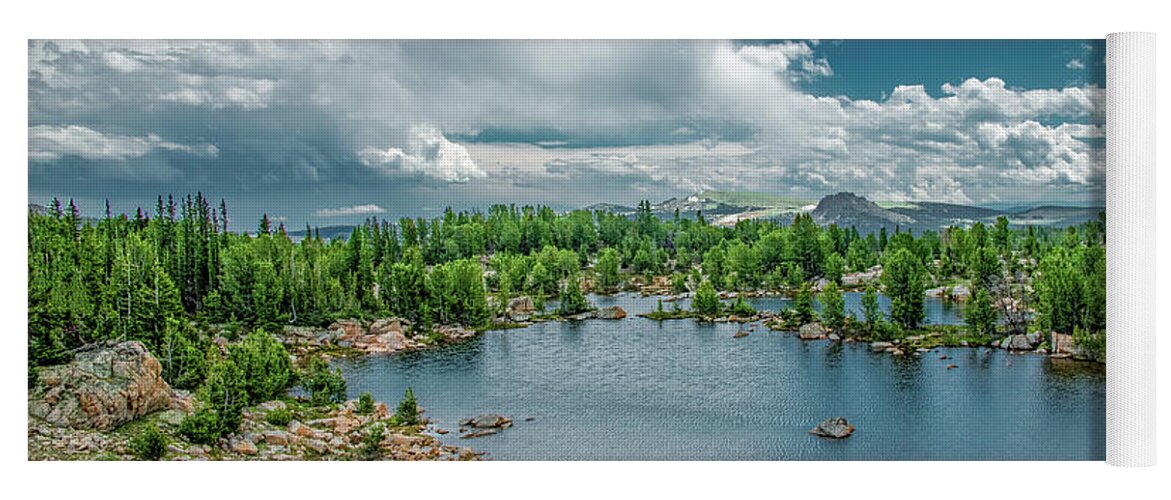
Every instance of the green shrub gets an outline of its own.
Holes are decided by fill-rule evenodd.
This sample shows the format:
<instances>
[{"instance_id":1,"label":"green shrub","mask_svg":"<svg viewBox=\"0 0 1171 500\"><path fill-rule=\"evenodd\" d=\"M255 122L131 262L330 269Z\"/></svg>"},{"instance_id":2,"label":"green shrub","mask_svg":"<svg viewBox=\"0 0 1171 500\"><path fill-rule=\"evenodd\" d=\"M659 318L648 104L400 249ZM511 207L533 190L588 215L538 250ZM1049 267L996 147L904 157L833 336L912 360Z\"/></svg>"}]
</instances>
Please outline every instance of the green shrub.
<instances>
[{"instance_id":1,"label":"green shrub","mask_svg":"<svg viewBox=\"0 0 1171 500\"><path fill-rule=\"evenodd\" d=\"M370 427L362 440L362 445L360 450L363 460L376 460L382 457L382 452L381 444L385 435L385 428L381 423L376 423Z\"/></svg>"},{"instance_id":2,"label":"green shrub","mask_svg":"<svg viewBox=\"0 0 1171 500\"><path fill-rule=\"evenodd\" d=\"M977 289L972 299L966 307L964 313L964 319L969 328L971 335L978 337L991 337L996 334L997 316L996 312L993 308L991 298L988 292L984 288Z\"/></svg>"},{"instance_id":3,"label":"green shrub","mask_svg":"<svg viewBox=\"0 0 1171 500\"><path fill-rule=\"evenodd\" d=\"M214 363L209 370L207 381L201 390L200 396L215 413L220 436L234 431L238 428L242 420L242 410L250 404L244 372L236 362L233 355Z\"/></svg>"},{"instance_id":4,"label":"green shrub","mask_svg":"<svg viewBox=\"0 0 1171 500\"><path fill-rule=\"evenodd\" d=\"M804 324L808 323L814 320L816 316L813 304L813 296L811 287L808 282L803 282L795 300L793 308L795 312L796 318L799 323Z\"/></svg>"},{"instance_id":5,"label":"green shrub","mask_svg":"<svg viewBox=\"0 0 1171 500\"><path fill-rule=\"evenodd\" d=\"M720 302L719 297L710 281L704 280L699 287L692 302L691 308L694 313L703 316L713 316L719 314L723 308Z\"/></svg>"},{"instance_id":6,"label":"green shrub","mask_svg":"<svg viewBox=\"0 0 1171 500\"><path fill-rule=\"evenodd\" d=\"M830 280L827 284L821 294L820 299L822 307L821 315L824 324L834 331L840 331L843 327L845 323L845 311L844 298L842 293L834 282Z\"/></svg>"},{"instance_id":7,"label":"green shrub","mask_svg":"<svg viewBox=\"0 0 1171 500\"><path fill-rule=\"evenodd\" d=\"M39 378L37 367L32 363L31 358L28 364L28 389L34 388Z\"/></svg>"},{"instance_id":8,"label":"green shrub","mask_svg":"<svg viewBox=\"0 0 1171 500\"><path fill-rule=\"evenodd\" d=\"M888 341L904 337L906 333L904 329L899 325L888 320L882 319L877 322L874 326L874 331L873 336L878 339Z\"/></svg>"},{"instance_id":9,"label":"green shrub","mask_svg":"<svg viewBox=\"0 0 1171 500\"><path fill-rule=\"evenodd\" d=\"M165 435L161 432L155 424L151 424L142 431L133 437L130 444L131 449L136 457L140 460L153 461L159 460L165 455L168 443Z\"/></svg>"},{"instance_id":10,"label":"green shrub","mask_svg":"<svg viewBox=\"0 0 1171 500\"><path fill-rule=\"evenodd\" d=\"M375 405L372 395L368 392L363 392L360 396L357 408L358 414L367 415L373 413Z\"/></svg>"},{"instance_id":11,"label":"green shrub","mask_svg":"<svg viewBox=\"0 0 1171 500\"><path fill-rule=\"evenodd\" d=\"M924 317L924 295L927 277L927 270L919 257L906 248L898 248L885 259L883 275L881 279L891 303L890 321L905 329L916 329Z\"/></svg>"},{"instance_id":12,"label":"green shrub","mask_svg":"<svg viewBox=\"0 0 1171 500\"><path fill-rule=\"evenodd\" d=\"M223 428L218 415L215 410L207 409L202 409L188 416L181 423L179 429L179 433L189 441L198 444L215 444L224 433Z\"/></svg>"},{"instance_id":13,"label":"green shrub","mask_svg":"<svg viewBox=\"0 0 1171 500\"><path fill-rule=\"evenodd\" d=\"M394 421L400 425L417 425L419 422L419 414L417 401L412 389L409 386L405 391L403 399L395 410Z\"/></svg>"},{"instance_id":14,"label":"green shrub","mask_svg":"<svg viewBox=\"0 0 1171 500\"><path fill-rule=\"evenodd\" d=\"M280 427L287 426L293 417L292 412L286 408L279 408L268 412L265 416L265 420L270 424Z\"/></svg>"},{"instance_id":15,"label":"green shrub","mask_svg":"<svg viewBox=\"0 0 1171 500\"><path fill-rule=\"evenodd\" d=\"M168 319L165 334L163 345L159 347L157 356L162 367L162 376L172 387L187 390L196 390L205 379L208 371L207 361L206 342L200 339L194 328L184 324L176 319Z\"/></svg>"},{"instance_id":16,"label":"green shrub","mask_svg":"<svg viewBox=\"0 0 1171 500\"><path fill-rule=\"evenodd\" d=\"M328 363L318 357L311 362L307 371L302 377L301 385L310 395L311 404L315 406L321 406L344 401L346 397L346 381L342 376L340 370L330 370Z\"/></svg>"},{"instance_id":17,"label":"green shrub","mask_svg":"<svg viewBox=\"0 0 1171 500\"><path fill-rule=\"evenodd\" d=\"M868 286L863 295L861 300L863 312L867 330L870 335L874 336L880 324L884 321L884 317L879 307L877 292L873 286Z\"/></svg>"},{"instance_id":18,"label":"green shrub","mask_svg":"<svg viewBox=\"0 0 1171 500\"><path fill-rule=\"evenodd\" d=\"M250 404L271 400L283 395L289 384L292 374L288 352L276 338L262 330L257 330L250 334L239 344L231 348L229 355L243 371L245 384Z\"/></svg>"},{"instance_id":19,"label":"green shrub","mask_svg":"<svg viewBox=\"0 0 1171 500\"><path fill-rule=\"evenodd\" d=\"M746 301L742 297L738 297L731 307L730 312L731 313L737 316L752 316L756 314L756 310Z\"/></svg>"},{"instance_id":20,"label":"green shrub","mask_svg":"<svg viewBox=\"0 0 1171 500\"><path fill-rule=\"evenodd\" d=\"M565 286L560 298L561 302L558 311L561 316L570 316L591 310L591 305L582 292L576 275L570 275L566 280Z\"/></svg>"},{"instance_id":21,"label":"green shrub","mask_svg":"<svg viewBox=\"0 0 1171 500\"><path fill-rule=\"evenodd\" d=\"M1076 326L1073 335L1074 342L1088 358L1104 363L1106 360L1106 333L1093 333Z\"/></svg>"}]
</instances>

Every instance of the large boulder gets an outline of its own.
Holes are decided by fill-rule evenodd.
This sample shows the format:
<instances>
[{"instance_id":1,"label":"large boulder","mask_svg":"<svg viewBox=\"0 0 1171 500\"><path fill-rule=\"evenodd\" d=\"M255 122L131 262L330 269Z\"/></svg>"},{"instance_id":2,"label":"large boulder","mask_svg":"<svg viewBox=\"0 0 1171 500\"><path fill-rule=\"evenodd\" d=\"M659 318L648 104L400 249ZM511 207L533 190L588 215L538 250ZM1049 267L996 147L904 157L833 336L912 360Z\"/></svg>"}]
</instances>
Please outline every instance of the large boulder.
<instances>
[{"instance_id":1,"label":"large boulder","mask_svg":"<svg viewBox=\"0 0 1171 500\"><path fill-rule=\"evenodd\" d=\"M346 319L337 321L328 326L328 330L333 333L337 339L352 340L366 334L366 330L361 321L354 319Z\"/></svg>"},{"instance_id":2,"label":"large boulder","mask_svg":"<svg viewBox=\"0 0 1171 500\"><path fill-rule=\"evenodd\" d=\"M383 335L389 333L395 333L402 335L405 327L410 324L407 320L392 317L377 320L372 323L369 328L369 334L374 335Z\"/></svg>"},{"instance_id":3,"label":"large boulder","mask_svg":"<svg viewBox=\"0 0 1171 500\"><path fill-rule=\"evenodd\" d=\"M1072 335L1052 332L1050 343L1054 354L1058 356L1067 356L1080 355L1080 349L1077 347Z\"/></svg>"},{"instance_id":4,"label":"large boulder","mask_svg":"<svg viewBox=\"0 0 1171 500\"><path fill-rule=\"evenodd\" d=\"M527 296L519 296L509 300L506 309L507 316L515 321L527 320L535 312L535 304L531 297Z\"/></svg>"},{"instance_id":5,"label":"large boulder","mask_svg":"<svg viewBox=\"0 0 1171 500\"><path fill-rule=\"evenodd\" d=\"M1036 346L1041 343L1042 337L1039 332L1034 332L1026 335L1027 342L1032 346Z\"/></svg>"},{"instance_id":6,"label":"large boulder","mask_svg":"<svg viewBox=\"0 0 1171 500\"><path fill-rule=\"evenodd\" d=\"M1036 344L1032 342L1029 336L1020 334L1010 335L1001 341L1001 348L1009 350L1033 350Z\"/></svg>"},{"instance_id":7,"label":"large boulder","mask_svg":"<svg viewBox=\"0 0 1171 500\"><path fill-rule=\"evenodd\" d=\"M842 278L842 285L846 287L855 287L877 279L882 275L882 266L875 266L864 272L857 272L844 274Z\"/></svg>"},{"instance_id":8,"label":"large boulder","mask_svg":"<svg viewBox=\"0 0 1171 500\"><path fill-rule=\"evenodd\" d=\"M801 326L799 330L799 337L803 340L809 340L824 339L829 332L825 327L817 323L808 323Z\"/></svg>"},{"instance_id":9,"label":"large boulder","mask_svg":"<svg viewBox=\"0 0 1171 500\"><path fill-rule=\"evenodd\" d=\"M174 392L161 376L161 365L140 342L130 341L112 345L106 344L77 353L71 363L43 368L39 371L37 385L28 392L28 409L30 418L40 419L57 426L77 428L107 430L154 412L167 409L171 403Z\"/></svg>"},{"instance_id":10,"label":"large boulder","mask_svg":"<svg viewBox=\"0 0 1171 500\"><path fill-rule=\"evenodd\" d=\"M434 328L446 341L456 341L471 338L475 336L476 332L472 330L458 326L445 325Z\"/></svg>"},{"instance_id":11,"label":"large boulder","mask_svg":"<svg viewBox=\"0 0 1171 500\"><path fill-rule=\"evenodd\" d=\"M625 318L627 316L627 312L620 306L610 306L608 307L604 307L599 309L596 314L596 319L617 320Z\"/></svg>"},{"instance_id":12,"label":"large boulder","mask_svg":"<svg viewBox=\"0 0 1171 500\"><path fill-rule=\"evenodd\" d=\"M406 321L398 318L376 320L369 328L369 335L363 339L367 345L366 351L370 353L384 353L400 351L408 346L408 340L403 332Z\"/></svg>"},{"instance_id":13,"label":"large boulder","mask_svg":"<svg viewBox=\"0 0 1171 500\"><path fill-rule=\"evenodd\" d=\"M836 417L825 420L809 431L810 433L818 436L836 439L842 439L851 435L855 429L843 417Z\"/></svg>"}]
</instances>

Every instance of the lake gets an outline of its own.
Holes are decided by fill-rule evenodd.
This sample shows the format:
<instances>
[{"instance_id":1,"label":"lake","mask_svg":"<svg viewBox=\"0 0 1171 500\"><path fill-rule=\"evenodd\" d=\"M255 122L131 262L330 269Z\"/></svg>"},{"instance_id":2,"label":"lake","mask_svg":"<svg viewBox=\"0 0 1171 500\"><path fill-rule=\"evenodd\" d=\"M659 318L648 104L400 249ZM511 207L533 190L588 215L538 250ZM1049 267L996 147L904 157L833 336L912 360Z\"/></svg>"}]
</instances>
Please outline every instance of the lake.
<instances>
[{"instance_id":1,"label":"lake","mask_svg":"<svg viewBox=\"0 0 1171 500\"><path fill-rule=\"evenodd\" d=\"M409 385L436 426L452 431L443 440L487 452L490 459L506 460L1105 460L1105 369L1100 365L985 348L938 349L920 356L895 357L871 352L866 344L798 340L793 333L773 332L758 324L748 337L734 339L737 324L702 324L689 320L657 322L633 316L656 308L657 298L590 296L596 306L620 305L631 314L624 321L546 322L521 329L488 332L471 341L436 349L388 356L340 360L351 398L367 390L393 408ZM513 419L516 425L495 435L473 439L458 439L458 420L485 413L500 413ZM807 434L819 421L842 415L858 429L851 438L835 441ZM938 324L962 324L961 307L928 298L927 322ZM750 301L758 308L779 309L787 299L763 298ZM859 293L846 294L847 307L861 315Z\"/></svg>"}]
</instances>

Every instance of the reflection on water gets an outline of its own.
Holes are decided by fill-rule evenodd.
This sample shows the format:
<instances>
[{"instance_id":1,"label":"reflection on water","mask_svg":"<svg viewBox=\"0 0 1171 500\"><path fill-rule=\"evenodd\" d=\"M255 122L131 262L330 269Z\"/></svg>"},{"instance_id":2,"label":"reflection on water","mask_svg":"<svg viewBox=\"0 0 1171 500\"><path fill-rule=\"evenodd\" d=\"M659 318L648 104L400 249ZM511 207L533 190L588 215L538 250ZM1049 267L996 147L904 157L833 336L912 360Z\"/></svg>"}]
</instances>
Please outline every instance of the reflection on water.
<instances>
[{"instance_id":1,"label":"reflection on water","mask_svg":"<svg viewBox=\"0 0 1171 500\"><path fill-rule=\"evenodd\" d=\"M1103 460L1105 452L1105 370L1097 365L989 349L940 349L918 356L895 357L870 352L866 345L801 340L757 326L748 338L733 339L737 324L700 324L687 320L658 323L633 316L656 308L657 300L625 296L592 298L597 306L620 305L632 313L626 320L539 324L525 329L491 332L462 344L417 353L341 361L352 397L366 390L393 405L410 385L437 426L454 431L460 419L492 411L516 419L516 426L497 435L467 441L448 434L444 439L486 451L495 459L1032 460ZM829 442L806 433L817 421L842 415L859 429L850 439ZM929 300L927 310L932 324L960 324L960 308ZM757 308L778 309L785 299L755 299ZM859 308L858 294L848 294L847 305Z\"/></svg>"}]
</instances>

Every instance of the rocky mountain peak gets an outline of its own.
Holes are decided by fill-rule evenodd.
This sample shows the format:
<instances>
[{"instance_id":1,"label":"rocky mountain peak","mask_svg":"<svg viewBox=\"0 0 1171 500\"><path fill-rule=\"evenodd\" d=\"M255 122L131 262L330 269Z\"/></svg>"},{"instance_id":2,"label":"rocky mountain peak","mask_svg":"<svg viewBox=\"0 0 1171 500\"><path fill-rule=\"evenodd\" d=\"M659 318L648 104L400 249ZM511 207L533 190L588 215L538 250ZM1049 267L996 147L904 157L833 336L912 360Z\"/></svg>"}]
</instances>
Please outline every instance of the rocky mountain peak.
<instances>
[{"instance_id":1,"label":"rocky mountain peak","mask_svg":"<svg viewBox=\"0 0 1171 500\"><path fill-rule=\"evenodd\" d=\"M883 208L865 198L849 192L841 192L823 197L811 214L816 222L821 225L836 224L841 227L857 227L860 231L867 232L890 226L892 230L897 225L908 226L915 223L915 219L907 215Z\"/></svg>"}]
</instances>

